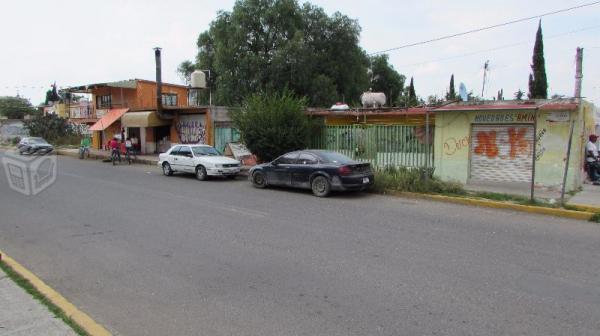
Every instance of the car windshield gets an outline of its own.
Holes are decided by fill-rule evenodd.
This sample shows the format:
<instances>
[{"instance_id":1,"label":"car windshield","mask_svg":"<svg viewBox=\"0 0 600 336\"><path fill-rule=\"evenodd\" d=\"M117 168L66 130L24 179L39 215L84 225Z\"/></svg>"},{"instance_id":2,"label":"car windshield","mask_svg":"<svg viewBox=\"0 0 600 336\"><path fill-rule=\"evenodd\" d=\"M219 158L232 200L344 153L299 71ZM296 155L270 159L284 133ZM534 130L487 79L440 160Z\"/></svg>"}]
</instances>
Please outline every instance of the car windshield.
<instances>
[{"instance_id":1,"label":"car windshield","mask_svg":"<svg viewBox=\"0 0 600 336\"><path fill-rule=\"evenodd\" d=\"M44 139L40 138L30 138L29 141L30 143L37 144L47 144L47 143Z\"/></svg>"},{"instance_id":2,"label":"car windshield","mask_svg":"<svg viewBox=\"0 0 600 336\"><path fill-rule=\"evenodd\" d=\"M216 156L221 155L215 148L207 146L195 146L197 147L192 147L192 152L193 150L194 155L201 156L207 155L210 156Z\"/></svg>"},{"instance_id":3,"label":"car windshield","mask_svg":"<svg viewBox=\"0 0 600 336\"><path fill-rule=\"evenodd\" d=\"M348 163L353 161L352 159L342 154L335 152L319 152L318 155L319 156L326 162L339 164L343 164Z\"/></svg>"}]
</instances>

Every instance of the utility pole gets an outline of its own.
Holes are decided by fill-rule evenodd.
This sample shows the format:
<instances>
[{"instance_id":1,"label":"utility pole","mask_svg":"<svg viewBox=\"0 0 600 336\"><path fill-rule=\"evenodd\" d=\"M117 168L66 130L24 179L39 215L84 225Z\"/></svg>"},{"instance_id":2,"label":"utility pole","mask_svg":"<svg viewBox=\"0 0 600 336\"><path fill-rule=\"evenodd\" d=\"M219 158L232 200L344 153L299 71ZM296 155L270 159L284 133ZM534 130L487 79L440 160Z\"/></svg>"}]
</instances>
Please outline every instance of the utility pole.
<instances>
[{"instance_id":1,"label":"utility pole","mask_svg":"<svg viewBox=\"0 0 600 336\"><path fill-rule=\"evenodd\" d=\"M576 116L571 120L571 124L566 157L565 163L565 167L562 186L561 193L561 203L564 207L565 203L564 197L566 188L568 170L569 166L572 141L573 134L576 117L582 114L583 110L583 101L581 96L582 86L583 70L582 72L583 54L583 48L578 47L576 53L576 66L575 83L574 98L576 98L578 102L578 112Z\"/></svg>"},{"instance_id":2,"label":"utility pole","mask_svg":"<svg viewBox=\"0 0 600 336\"><path fill-rule=\"evenodd\" d=\"M482 88L482 92L481 96L483 100L484 97L485 88L486 82L486 78L489 67L489 60L486 60L485 64L484 65L483 83Z\"/></svg>"}]
</instances>

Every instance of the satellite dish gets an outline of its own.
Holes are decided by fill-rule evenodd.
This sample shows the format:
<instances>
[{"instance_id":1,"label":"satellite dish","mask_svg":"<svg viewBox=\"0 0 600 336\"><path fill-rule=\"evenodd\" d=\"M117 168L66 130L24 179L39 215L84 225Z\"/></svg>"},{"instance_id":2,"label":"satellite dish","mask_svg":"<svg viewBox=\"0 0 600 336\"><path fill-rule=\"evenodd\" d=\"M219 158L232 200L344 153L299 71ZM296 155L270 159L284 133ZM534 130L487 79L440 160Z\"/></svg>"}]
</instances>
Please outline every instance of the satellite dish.
<instances>
[{"instance_id":1,"label":"satellite dish","mask_svg":"<svg viewBox=\"0 0 600 336\"><path fill-rule=\"evenodd\" d=\"M461 82L459 86L459 94L460 96L462 101L467 101L468 99L468 95L467 90L465 84Z\"/></svg>"}]
</instances>

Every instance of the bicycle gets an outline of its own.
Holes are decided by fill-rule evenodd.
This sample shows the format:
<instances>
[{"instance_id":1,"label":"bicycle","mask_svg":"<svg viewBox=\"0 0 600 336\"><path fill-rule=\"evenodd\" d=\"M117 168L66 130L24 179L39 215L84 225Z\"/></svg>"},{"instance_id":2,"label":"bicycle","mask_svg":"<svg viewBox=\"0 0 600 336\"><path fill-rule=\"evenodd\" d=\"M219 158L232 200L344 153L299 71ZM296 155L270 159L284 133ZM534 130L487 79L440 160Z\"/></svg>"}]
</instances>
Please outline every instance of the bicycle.
<instances>
[{"instance_id":1,"label":"bicycle","mask_svg":"<svg viewBox=\"0 0 600 336\"><path fill-rule=\"evenodd\" d=\"M90 156L90 151L89 147L85 147L81 146L79 150L79 159L83 159L85 158L85 154L87 151L87 157L89 160Z\"/></svg>"},{"instance_id":2,"label":"bicycle","mask_svg":"<svg viewBox=\"0 0 600 336\"><path fill-rule=\"evenodd\" d=\"M120 164L121 162L121 158L120 154L117 149L113 149L111 153L111 161L113 165L116 165L117 158Z\"/></svg>"},{"instance_id":3,"label":"bicycle","mask_svg":"<svg viewBox=\"0 0 600 336\"><path fill-rule=\"evenodd\" d=\"M125 159L128 163L130 165L136 159L135 154L132 150L128 149L125 153ZM133 158L132 156L133 154Z\"/></svg>"}]
</instances>

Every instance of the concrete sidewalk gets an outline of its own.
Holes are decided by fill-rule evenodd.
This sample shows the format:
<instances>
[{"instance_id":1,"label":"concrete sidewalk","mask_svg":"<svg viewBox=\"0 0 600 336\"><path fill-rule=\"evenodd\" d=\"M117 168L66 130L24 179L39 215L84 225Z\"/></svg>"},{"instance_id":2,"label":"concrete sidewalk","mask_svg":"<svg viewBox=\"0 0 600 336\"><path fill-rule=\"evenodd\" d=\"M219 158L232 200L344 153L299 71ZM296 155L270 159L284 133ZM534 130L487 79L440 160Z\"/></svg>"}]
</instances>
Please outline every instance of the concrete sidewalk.
<instances>
[{"instance_id":1,"label":"concrete sidewalk","mask_svg":"<svg viewBox=\"0 0 600 336\"><path fill-rule=\"evenodd\" d=\"M600 209L600 186L596 185L588 184L584 184L582 191L577 193L577 194L570 198L567 204L572 205L576 205L596 208Z\"/></svg>"},{"instance_id":2,"label":"concrete sidewalk","mask_svg":"<svg viewBox=\"0 0 600 336\"><path fill-rule=\"evenodd\" d=\"M29 294L15 283L0 268L0 336L27 335L77 335L72 329L59 318L55 317L43 304L36 300Z\"/></svg>"}]
</instances>

